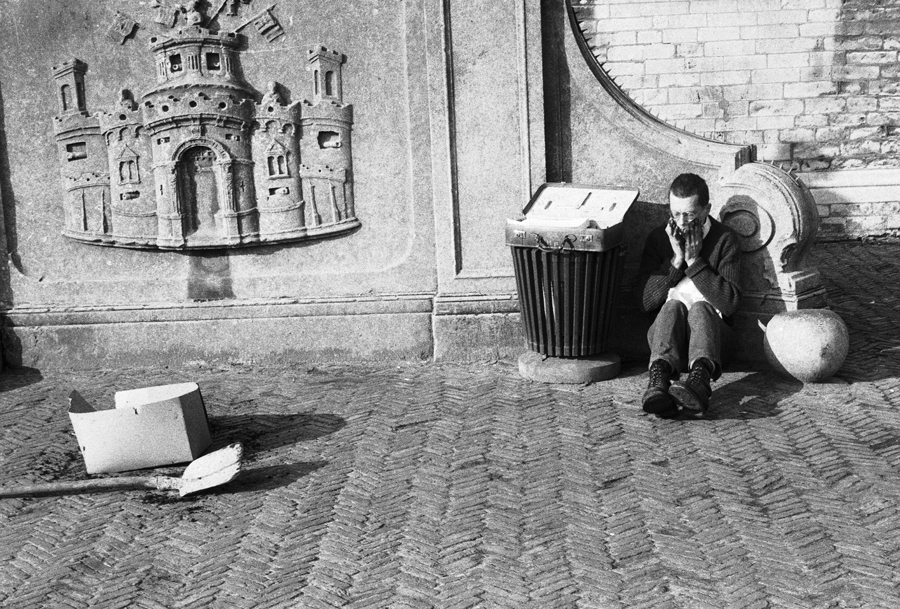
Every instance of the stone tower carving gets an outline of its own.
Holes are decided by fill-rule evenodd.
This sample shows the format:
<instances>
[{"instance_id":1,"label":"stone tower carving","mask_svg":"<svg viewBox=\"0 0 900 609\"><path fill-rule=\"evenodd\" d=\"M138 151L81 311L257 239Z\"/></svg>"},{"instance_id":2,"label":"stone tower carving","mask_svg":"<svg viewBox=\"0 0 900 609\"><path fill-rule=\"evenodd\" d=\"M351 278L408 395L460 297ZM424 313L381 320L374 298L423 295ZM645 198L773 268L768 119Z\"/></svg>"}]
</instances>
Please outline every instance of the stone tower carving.
<instances>
[{"instance_id":1,"label":"stone tower carving","mask_svg":"<svg viewBox=\"0 0 900 609\"><path fill-rule=\"evenodd\" d=\"M352 122L352 106L344 105L342 97L341 66L345 56L317 45L308 51L308 70L313 73L314 98L312 103L305 102L301 124L305 137L301 142L301 176L306 182L304 195L312 207L314 218L321 222L323 218L337 222L346 217L354 217L349 141Z\"/></svg>"},{"instance_id":2,"label":"stone tower carving","mask_svg":"<svg viewBox=\"0 0 900 609\"><path fill-rule=\"evenodd\" d=\"M168 249L217 248L297 240L345 232L359 226L353 201L351 145L352 106L343 104L341 67L345 56L316 44L307 55L313 78L314 101L284 103L278 83L270 82L260 102L242 74L240 60L242 37L234 32L216 32L194 25L149 39L156 62L156 86L143 95L139 105L126 90L113 110L89 115L84 100L86 64L76 58L53 67L61 113L54 119L62 174L66 186L64 234L71 238L104 245Z\"/></svg>"}]
</instances>

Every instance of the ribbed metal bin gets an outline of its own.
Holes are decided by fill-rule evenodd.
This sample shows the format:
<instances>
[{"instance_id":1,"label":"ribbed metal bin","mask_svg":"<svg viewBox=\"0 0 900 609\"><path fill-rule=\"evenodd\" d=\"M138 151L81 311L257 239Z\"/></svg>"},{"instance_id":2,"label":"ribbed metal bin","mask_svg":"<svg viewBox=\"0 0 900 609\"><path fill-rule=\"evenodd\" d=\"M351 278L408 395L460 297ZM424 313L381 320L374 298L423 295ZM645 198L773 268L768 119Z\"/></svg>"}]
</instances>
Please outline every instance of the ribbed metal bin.
<instances>
[{"instance_id":1,"label":"ribbed metal bin","mask_svg":"<svg viewBox=\"0 0 900 609\"><path fill-rule=\"evenodd\" d=\"M564 184L545 184L538 190L525 210L525 218L507 221L506 239L511 248L521 315L528 349L551 357L568 358L586 357L607 351L611 323L623 266L623 235L622 218L639 193L634 190L601 188Z\"/></svg>"},{"instance_id":2,"label":"ribbed metal bin","mask_svg":"<svg viewBox=\"0 0 900 609\"><path fill-rule=\"evenodd\" d=\"M581 357L606 352L616 292L621 277L622 259L621 246L601 253L574 251L555 253L533 248L512 248L518 295L528 349L554 357Z\"/></svg>"}]
</instances>

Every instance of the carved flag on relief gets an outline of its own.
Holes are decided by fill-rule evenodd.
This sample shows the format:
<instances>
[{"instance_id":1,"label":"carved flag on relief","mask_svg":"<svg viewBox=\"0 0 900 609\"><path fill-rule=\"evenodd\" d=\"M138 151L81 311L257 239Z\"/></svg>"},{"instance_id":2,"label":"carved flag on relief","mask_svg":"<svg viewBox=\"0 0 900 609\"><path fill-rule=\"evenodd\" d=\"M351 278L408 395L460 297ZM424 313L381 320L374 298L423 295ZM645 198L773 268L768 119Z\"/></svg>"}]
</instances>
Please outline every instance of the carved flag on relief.
<instances>
[{"instance_id":1,"label":"carved flag on relief","mask_svg":"<svg viewBox=\"0 0 900 609\"><path fill-rule=\"evenodd\" d=\"M180 9L169 5L159 0L151 0L150 6L154 11L154 21L169 28L174 27L178 13Z\"/></svg>"},{"instance_id":2,"label":"carved flag on relief","mask_svg":"<svg viewBox=\"0 0 900 609\"><path fill-rule=\"evenodd\" d=\"M125 40L136 28L137 24L132 18L122 13L117 11L115 18L107 31L107 36L112 40L120 44L124 44Z\"/></svg>"},{"instance_id":3,"label":"carved flag on relief","mask_svg":"<svg viewBox=\"0 0 900 609\"><path fill-rule=\"evenodd\" d=\"M266 38L270 43L285 33L284 31L270 10L266 10L253 20L254 25L258 32Z\"/></svg>"}]
</instances>

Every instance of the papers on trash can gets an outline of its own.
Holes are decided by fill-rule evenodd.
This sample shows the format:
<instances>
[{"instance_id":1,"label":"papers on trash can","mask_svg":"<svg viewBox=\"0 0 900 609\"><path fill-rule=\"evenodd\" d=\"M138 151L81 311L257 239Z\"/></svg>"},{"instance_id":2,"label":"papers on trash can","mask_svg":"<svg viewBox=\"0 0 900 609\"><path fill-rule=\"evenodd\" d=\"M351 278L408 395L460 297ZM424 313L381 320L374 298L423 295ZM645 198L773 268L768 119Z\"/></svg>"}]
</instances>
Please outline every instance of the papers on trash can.
<instances>
[{"instance_id":1,"label":"papers on trash can","mask_svg":"<svg viewBox=\"0 0 900 609\"><path fill-rule=\"evenodd\" d=\"M526 221L546 223L551 222L589 222L583 228L608 228L622 222L625 214L637 198L639 191L635 190L600 188L563 184L548 183L543 186L525 209Z\"/></svg>"},{"instance_id":2,"label":"papers on trash can","mask_svg":"<svg viewBox=\"0 0 900 609\"><path fill-rule=\"evenodd\" d=\"M507 245L559 249L598 251L610 249L620 244L623 236L622 224L625 215L640 194L636 189L597 187L559 183L548 183L541 186L523 210L524 219L508 220L506 229Z\"/></svg>"}]
</instances>

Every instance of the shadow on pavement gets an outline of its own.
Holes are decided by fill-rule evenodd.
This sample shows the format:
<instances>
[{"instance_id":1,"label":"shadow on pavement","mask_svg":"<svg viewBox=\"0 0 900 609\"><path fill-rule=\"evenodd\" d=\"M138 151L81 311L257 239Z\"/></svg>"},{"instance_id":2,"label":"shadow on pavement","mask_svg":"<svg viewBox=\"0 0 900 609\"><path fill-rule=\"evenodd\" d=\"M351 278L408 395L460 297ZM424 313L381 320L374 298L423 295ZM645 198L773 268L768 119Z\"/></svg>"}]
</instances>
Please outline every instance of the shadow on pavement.
<instances>
[{"instance_id":1,"label":"shadow on pavement","mask_svg":"<svg viewBox=\"0 0 900 609\"><path fill-rule=\"evenodd\" d=\"M24 387L40 382L44 378L38 369L26 367L11 367L0 372L0 392L15 390Z\"/></svg>"},{"instance_id":2,"label":"shadow on pavement","mask_svg":"<svg viewBox=\"0 0 900 609\"><path fill-rule=\"evenodd\" d=\"M900 366L900 299L896 293L898 271L897 258L900 253L900 243L887 241L879 243L841 242L818 244L814 251L814 259L823 279L827 292L829 308L839 314L847 326L850 336L850 347L848 357L837 376L852 382L875 382L895 377Z\"/></svg>"},{"instance_id":3,"label":"shadow on pavement","mask_svg":"<svg viewBox=\"0 0 900 609\"><path fill-rule=\"evenodd\" d=\"M334 433L346 425L346 421L337 415L327 414L258 414L234 415L210 417L211 434L214 439L211 451L234 442L243 442L245 456L314 439Z\"/></svg>"},{"instance_id":4,"label":"shadow on pavement","mask_svg":"<svg viewBox=\"0 0 900 609\"><path fill-rule=\"evenodd\" d=\"M222 488L223 492L255 492L272 490L290 485L305 476L327 465L328 461L314 461L270 466L256 467L244 470L237 478Z\"/></svg>"},{"instance_id":5,"label":"shadow on pavement","mask_svg":"<svg viewBox=\"0 0 900 609\"><path fill-rule=\"evenodd\" d=\"M252 492L267 491L287 486L307 475L327 465L328 461L314 461L243 469L239 476L235 479L222 486L218 486L184 497L179 497L177 493L170 493L148 492L142 498L142 502L146 504L159 505L177 505L183 507L191 512L201 508L190 506L205 496Z\"/></svg>"},{"instance_id":6,"label":"shadow on pavement","mask_svg":"<svg viewBox=\"0 0 900 609\"><path fill-rule=\"evenodd\" d=\"M710 409L703 417L709 420L747 419L756 419L777 416L780 412L779 403L803 389L803 383L782 378L771 372L756 372L718 388L714 383Z\"/></svg>"},{"instance_id":7,"label":"shadow on pavement","mask_svg":"<svg viewBox=\"0 0 900 609\"><path fill-rule=\"evenodd\" d=\"M648 363L645 361L630 361L626 363L623 362L621 370L616 378L629 378L646 375L648 368Z\"/></svg>"}]
</instances>

